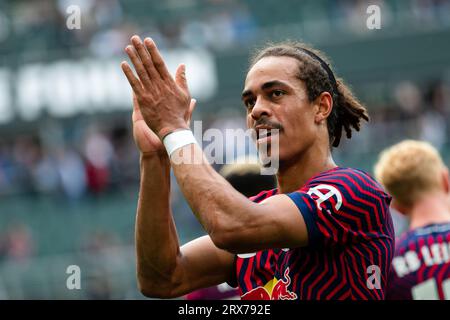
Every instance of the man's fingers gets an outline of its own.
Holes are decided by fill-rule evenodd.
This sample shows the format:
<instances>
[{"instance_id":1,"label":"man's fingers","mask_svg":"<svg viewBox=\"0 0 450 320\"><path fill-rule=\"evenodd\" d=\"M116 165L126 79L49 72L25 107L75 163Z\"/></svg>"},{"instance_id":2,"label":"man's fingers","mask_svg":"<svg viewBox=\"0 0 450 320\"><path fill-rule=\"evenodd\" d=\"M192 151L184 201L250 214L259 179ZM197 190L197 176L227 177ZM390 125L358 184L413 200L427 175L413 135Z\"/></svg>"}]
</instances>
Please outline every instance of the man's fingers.
<instances>
[{"instance_id":1,"label":"man's fingers","mask_svg":"<svg viewBox=\"0 0 450 320\"><path fill-rule=\"evenodd\" d=\"M133 110L136 112L140 112L139 107L138 101L135 93L133 91Z\"/></svg>"},{"instance_id":2,"label":"man's fingers","mask_svg":"<svg viewBox=\"0 0 450 320\"><path fill-rule=\"evenodd\" d=\"M141 112L139 108L139 104L136 95L133 90L133 104L132 121L133 123L139 120L143 120L143 118Z\"/></svg>"},{"instance_id":3,"label":"man's fingers","mask_svg":"<svg viewBox=\"0 0 450 320\"><path fill-rule=\"evenodd\" d=\"M185 119L188 125L189 127L190 125L190 123L194 109L195 109L196 103L197 102L196 99L191 99L190 106L189 104L189 109L187 115L187 119Z\"/></svg>"},{"instance_id":4,"label":"man's fingers","mask_svg":"<svg viewBox=\"0 0 450 320\"><path fill-rule=\"evenodd\" d=\"M196 101L197 103L196 99L191 99L190 105L189 108L189 113L191 116L196 106Z\"/></svg>"},{"instance_id":5,"label":"man's fingers","mask_svg":"<svg viewBox=\"0 0 450 320\"><path fill-rule=\"evenodd\" d=\"M187 91L188 89L187 81L186 76L186 67L184 64L180 64L176 71L175 80L178 86Z\"/></svg>"},{"instance_id":6,"label":"man's fingers","mask_svg":"<svg viewBox=\"0 0 450 320\"><path fill-rule=\"evenodd\" d=\"M150 88L151 86L150 78L135 49L132 45L128 45L125 50L134 66L135 69L144 87Z\"/></svg>"},{"instance_id":7,"label":"man's fingers","mask_svg":"<svg viewBox=\"0 0 450 320\"><path fill-rule=\"evenodd\" d=\"M156 69L160 75L162 79L167 80L172 78L166 67L165 63L162 57L153 40L149 38L145 38L144 43L150 54L151 55L151 59Z\"/></svg>"},{"instance_id":8,"label":"man's fingers","mask_svg":"<svg viewBox=\"0 0 450 320\"><path fill-rule=\"evenodd\" d=\"M159 74L154 65L151 59L151 57L149 53L141 40L139 36L136 35L131 38L132 42L139 56L139 57L143 64L150 78L151 79L155 79L160 78Z\"/></svg>"},{"instance_id":9,"label":"man's fingers","mask_svg":"<svg viewBox=\"0 0 450 320\"><path fill-rule=\"evenodd\" d=\"M142 92L142 86L139 80L137 79L128 63L124 61L121 63L121 67L131 86L135 94L141 94Z\"/></svg>"}]
</instances>

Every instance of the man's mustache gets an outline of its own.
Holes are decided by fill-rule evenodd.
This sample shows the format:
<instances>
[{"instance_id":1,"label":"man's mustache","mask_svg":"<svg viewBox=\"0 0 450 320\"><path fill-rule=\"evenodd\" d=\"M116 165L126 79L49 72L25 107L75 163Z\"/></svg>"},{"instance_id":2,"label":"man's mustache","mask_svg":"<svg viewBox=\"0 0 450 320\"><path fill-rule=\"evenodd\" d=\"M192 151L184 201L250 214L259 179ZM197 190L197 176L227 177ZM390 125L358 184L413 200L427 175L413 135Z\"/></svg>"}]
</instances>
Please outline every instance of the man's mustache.
<instances>
[{"instance_id":1,"label":"man's mustache","mask_svg":"<svg viewBox=\"0 0 450 320\"><path fill-rule=\"evenodd\" d=\"M269 127L273 129L277 129L281 131L283 130L283 126L279 123L273 122L264 117L259 119L258 119L253 126L253 129L257 130L256 129L257 126L265 126Z\"/></svg>"}]
</instances>

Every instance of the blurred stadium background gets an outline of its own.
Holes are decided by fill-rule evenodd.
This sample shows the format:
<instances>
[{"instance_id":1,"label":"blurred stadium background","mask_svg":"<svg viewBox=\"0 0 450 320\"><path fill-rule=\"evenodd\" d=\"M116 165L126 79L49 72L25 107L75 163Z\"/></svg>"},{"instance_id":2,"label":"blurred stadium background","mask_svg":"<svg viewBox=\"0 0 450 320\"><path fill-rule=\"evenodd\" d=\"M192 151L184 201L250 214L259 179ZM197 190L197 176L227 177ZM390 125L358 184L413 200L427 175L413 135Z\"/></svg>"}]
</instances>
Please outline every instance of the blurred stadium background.
<instances>
[{"instance_id":1,"label":"blurred stadium background","mask_svg":"<svg viewBox=\"0 0 450 320\"><path fill-rule=\"evenodd\" d=\"M370 125L334 153L340 166L354 166L371 172L378 153L383 148L406 137L430 141L440 150L448 165L450 158L449 129L450 113L450 0L375 1L341 0L282 1L256 0L236 1L214 0L56 0L14 1L0 0L0 299L129 299L142 298L136 287L134 257L134 222L139 176L138 157L131 135L130 116L131 104L129 87L118 65L125 57L123 50L132 35L151 36L163 51L172 71L177 63L186 62L192 95L199 100L194 119L203 119L203 129L210 127L221 128L244 127L244 109L239 100L250 50L270 40L300 39L323 50L333 60L336 73L345 79L368 106L372 119ZM200 235L202 231L179 192L173 192L173 208L182 244ZM81 267L81 290L67 290L65 269L72 263ZM381 30L369 30L366 26L367 8L371 3L381 7ZM69 30L66 25L67 9L71 4L81 7L81 30ZM405 224L398 219L397 229L400 233Z\"/></svg>"}]
</instances>

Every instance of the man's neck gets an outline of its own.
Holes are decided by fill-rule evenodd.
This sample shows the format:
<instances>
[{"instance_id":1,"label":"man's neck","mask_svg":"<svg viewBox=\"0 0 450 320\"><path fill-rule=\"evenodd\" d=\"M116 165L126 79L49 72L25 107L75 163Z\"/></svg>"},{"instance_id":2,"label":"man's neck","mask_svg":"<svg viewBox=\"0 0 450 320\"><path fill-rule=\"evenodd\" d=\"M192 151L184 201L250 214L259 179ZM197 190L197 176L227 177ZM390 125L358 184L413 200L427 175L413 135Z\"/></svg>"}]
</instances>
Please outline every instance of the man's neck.
<instances>
[{"instance_id":1,"label":"man's neck","mask_svg":"<svg viewBox=\"0 0 450 320\"><path fill-rule=\"evenodd\" d=\"M426 196L416 204L414 206L411 211L409 215L410 219L410 229L414 229L426 226L426 225L433 224L450 223L450 205L448 195L442 192L431 194Z\"/></svg>"},{"instance_id":2,"label":"man's neck","mask_svg":"<svg viewBox=\"0 0 450 320\"><path fill-rule=\"evenodd\" d=\"M300 156L298 160L290 164L280 163L280 168L277 175L277 179L279 188L279 193L286 193L296 191L306 183L309 179L318 174L336 167L336 165L332 158L331 153L328 149L327 151L317 152L305 152L305 155Z\"/></svg>"}]
</instances>

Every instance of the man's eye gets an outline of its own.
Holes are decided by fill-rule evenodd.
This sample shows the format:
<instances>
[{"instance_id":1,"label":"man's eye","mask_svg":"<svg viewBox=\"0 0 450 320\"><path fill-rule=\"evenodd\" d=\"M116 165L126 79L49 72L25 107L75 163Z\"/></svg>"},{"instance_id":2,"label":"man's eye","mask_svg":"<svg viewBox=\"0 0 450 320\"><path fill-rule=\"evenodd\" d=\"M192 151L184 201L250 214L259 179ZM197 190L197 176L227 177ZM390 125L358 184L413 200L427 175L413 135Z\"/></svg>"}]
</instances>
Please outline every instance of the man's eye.
<instances>
[{"instance_id":1,"label":"man's eye","mask_svg":"<svg viewBox=\"0 0 450 320\"><path fill-rule=\"evenodd\" d=\"M254 107L255 103L255 100L253 99L249 99L244 102L245 106L249 109Z\"/></svg>"},{"instance_id":2,"label":"man's eye","mask_svg":"<svg viewBox=\"0 0 450 320\"><path fill-rule=\"evenodd\" d=\"M272 91L271 95L274 97L280 97L284 95L284 92L281 90L276 90Z\"/></svg>"}]
</instances>

